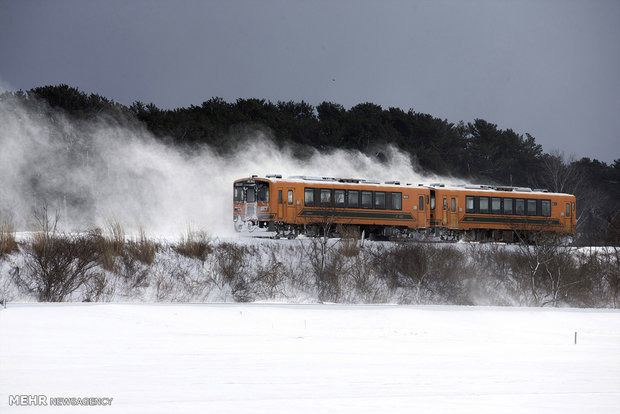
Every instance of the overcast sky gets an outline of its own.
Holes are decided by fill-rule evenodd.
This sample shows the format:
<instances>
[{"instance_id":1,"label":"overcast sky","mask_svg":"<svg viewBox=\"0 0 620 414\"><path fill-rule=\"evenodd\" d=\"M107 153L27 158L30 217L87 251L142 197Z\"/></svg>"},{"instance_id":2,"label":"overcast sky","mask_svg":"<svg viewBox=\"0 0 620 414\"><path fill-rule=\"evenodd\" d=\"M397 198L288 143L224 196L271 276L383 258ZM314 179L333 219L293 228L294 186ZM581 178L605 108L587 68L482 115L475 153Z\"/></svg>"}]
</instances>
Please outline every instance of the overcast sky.
<instances>
[{"instance_id":1,"label":"overcast sky","mask_svg":"<svg viewBox=\"0 0 620 414\"><path fill-rule=\"evenodd\" d=\"M128 104L138 100L165 108L186 107L218 96L230 101L242 98L305 101L315 106L326 100L349 108L363 101L425 113L455 122L481 118L522 134L531 133L546 152L558 150L578 158L585 156L609 162L620 157L620 0L448 1L274 1L270 0L252 1L22 0L0 0L0 89L16 90L63 83Z\"/></svg>"}]
</instances>

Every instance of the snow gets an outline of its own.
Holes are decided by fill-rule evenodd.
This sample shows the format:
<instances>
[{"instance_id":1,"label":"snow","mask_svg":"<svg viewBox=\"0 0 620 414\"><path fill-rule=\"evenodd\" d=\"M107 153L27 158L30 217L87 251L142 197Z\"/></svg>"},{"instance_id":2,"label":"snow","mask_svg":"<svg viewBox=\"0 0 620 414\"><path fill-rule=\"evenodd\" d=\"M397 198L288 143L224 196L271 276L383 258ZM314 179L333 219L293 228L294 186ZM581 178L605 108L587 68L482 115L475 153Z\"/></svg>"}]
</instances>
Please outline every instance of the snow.
<instances>
[{"instance_id":1,"label":"snow","mask_svg":"<svg viewBox=\"0 0 620 414\"><path fill-rule=\"evenodd\" d=\"M620 413L620 310L604 310L425 306L380 306L233 304L144 305L134 304L11 304L0 312L0 413L61 412L149 413L192 412L234 413L398 412L463 413L534 412L557 413ZM113 397L111 406L90 407L24 406L9 405L10 395L42 395L46 397Z\"/></svg>"}]
</instances>

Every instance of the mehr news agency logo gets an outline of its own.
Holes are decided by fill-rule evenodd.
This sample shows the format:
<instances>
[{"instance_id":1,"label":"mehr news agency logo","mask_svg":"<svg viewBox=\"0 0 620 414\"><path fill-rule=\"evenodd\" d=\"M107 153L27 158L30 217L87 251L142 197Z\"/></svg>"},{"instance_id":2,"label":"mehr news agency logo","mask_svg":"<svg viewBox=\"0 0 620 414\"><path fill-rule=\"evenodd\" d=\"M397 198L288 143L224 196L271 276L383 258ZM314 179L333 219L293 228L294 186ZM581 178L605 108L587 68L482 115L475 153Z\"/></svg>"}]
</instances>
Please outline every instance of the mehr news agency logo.
<instances>
[{"instance_id":1,"label":"mehr news agency logo","mask_svg":"<svg viewBox=\"0 0 620 414\"><path fill-rule=\"evenodd\" d=\"M9 395L8 400L9 406L111 406L113 398L107 397L49 397L45 395L32 395L27 394L23 395Z\"/></svg>"}]
</instances>

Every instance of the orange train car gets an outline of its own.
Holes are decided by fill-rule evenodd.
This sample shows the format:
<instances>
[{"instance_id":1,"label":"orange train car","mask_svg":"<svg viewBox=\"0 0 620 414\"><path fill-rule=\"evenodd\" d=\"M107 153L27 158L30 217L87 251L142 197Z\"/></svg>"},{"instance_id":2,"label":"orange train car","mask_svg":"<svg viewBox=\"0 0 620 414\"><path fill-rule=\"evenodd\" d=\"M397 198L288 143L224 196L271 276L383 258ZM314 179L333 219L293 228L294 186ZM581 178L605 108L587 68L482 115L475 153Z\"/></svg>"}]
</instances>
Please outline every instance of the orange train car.
<instances>
[{"instance_id":1,"label":"orange train car","mask_svg":"<svg viewBox=\"0 0 620 414\"><path fill-rule=\"evenodd\" d=\"M454 187L447 187L443 185L430 186L431 198L437 201L431 207L431 226L449 237L456 239L464 236L473 240L494 240L512 242L516 238L528 240L530 236L541 232L574 235L576 228L576 200L574 195L548 192L544 190L533 190L529 188L476 185L469 185Z\"/></svg>"},{"instance_id":2,"label":"orange train car","mask_svg":"<svg viewBox=\"0 0 620 414\"><path fill-rule=\"evenodd\" d=\"M279 175L254 176L234 181L233 220L236 230L260 228L275 231L277 235L318 234L329 228L333 232L339 224L356 226L368 234L389 237L409 236L424 231L432 231L443 238L457 239L463 237L476 240L498 240L511 241L541 231L573 235L575 230L575 197L568 194L557 194L523 188L483 186L465 186L447 187L441 184L421 185L402 185L396 181L381 182L361 179L297 176L284 179Z\"/></svg>"},{"instance_id":3,"label":"orange train car","mask_svg":"<svg viewBox=\"0 0 620 414\"><path fill-rule=\"evenodd\" d=\"M430 200L430 190L424 187L403 186L396 182L380 182L361 179L297 176L284 179L278 175L269 175L265 177L253 176L236 180L234 184L234 204L233 219L236 229L240 230L245 227L251 229L258 227L289 235L302 233L317 234L323 231L328 224L333 232L338 224L358 226L369 234L390 236L400 233L406 233L430 227L430 214L428 207Z\"/></svg>"}]
</instances>

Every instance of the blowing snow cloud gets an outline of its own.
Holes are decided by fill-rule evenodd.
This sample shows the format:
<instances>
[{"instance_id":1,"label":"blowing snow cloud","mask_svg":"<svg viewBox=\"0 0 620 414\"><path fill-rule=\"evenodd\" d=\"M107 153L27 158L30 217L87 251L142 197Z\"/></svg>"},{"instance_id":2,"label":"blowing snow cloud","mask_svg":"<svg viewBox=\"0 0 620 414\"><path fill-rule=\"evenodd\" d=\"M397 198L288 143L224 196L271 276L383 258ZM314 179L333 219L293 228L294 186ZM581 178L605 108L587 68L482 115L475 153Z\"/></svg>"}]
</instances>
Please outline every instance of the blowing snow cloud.
<instances>
[{"instance_id":1,"label":"blowing snow cloud","mask_svg":"<svg viewBox=\"0 0 620 414\"><path fill-rule=\"evenodd\" d=\"M309 175L369 178L383 180L400 180L414 183L436 179L416 172L407 155L390 146L384 149L387 160L383 162L357 151L312 152L303 162L295 158L289 149L276 147L264 133L252 133L242 138L238 147L230 156L220 156L207 146L189 149L167 145L156 139L142 126L135 123L128 125L107 118L87 122L71 120L56 110L26 108L10 100L0 101L0 221L10 222L19 230L33 230L36 223L34 217L44 206L53 214L58 213L62 230L82 230L93 227L104 227L111 221L120 223L130 233L142 226L149 234L177 236L189 229L204 230L211 234L226 235L232 231L231 217L232 183L235 179L255 174Z\"/></svg>"}]
</instances>

